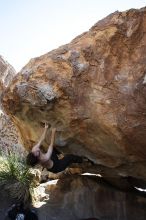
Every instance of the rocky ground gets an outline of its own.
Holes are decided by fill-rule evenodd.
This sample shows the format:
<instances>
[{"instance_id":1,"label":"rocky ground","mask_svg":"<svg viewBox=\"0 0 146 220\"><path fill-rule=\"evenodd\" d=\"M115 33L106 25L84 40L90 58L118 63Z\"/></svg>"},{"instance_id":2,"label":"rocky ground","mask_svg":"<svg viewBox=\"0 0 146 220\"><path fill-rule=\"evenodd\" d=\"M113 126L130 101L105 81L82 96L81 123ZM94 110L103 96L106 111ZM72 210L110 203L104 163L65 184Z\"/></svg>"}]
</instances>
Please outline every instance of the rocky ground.
<instances>
[{"instance_id":1,"label":"rocky ground","mask_svg":"<svg viewBox=\"0 0 146 220\"><path fill-rule=\"evenodd\" d=\"M106 183L100 178L96 176L85 176L71 175L59 180L52 180L46 183L41 184L36 190L37 198L39 200L34 203L36 210L40 220L80 220L88 218L96 218L100 220L138 220L146 220L146 213L145 209L146 205L146 196L139 196L134 193L124 192L114 188L110 186ZM3 220L5 212L12 202L7 196L4 192L1 192L0 201L0 219Z\"/></svg>"}]
</instances>

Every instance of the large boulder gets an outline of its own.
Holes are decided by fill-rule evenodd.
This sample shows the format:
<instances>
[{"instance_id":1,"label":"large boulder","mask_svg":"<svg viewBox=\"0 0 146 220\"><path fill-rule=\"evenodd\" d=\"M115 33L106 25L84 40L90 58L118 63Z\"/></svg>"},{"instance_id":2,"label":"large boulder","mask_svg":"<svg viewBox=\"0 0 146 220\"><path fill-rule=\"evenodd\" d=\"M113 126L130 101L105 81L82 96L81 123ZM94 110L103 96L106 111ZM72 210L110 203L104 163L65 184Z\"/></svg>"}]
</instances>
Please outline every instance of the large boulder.
<instances>
[{"instance_id":1,"label":"large boulder","mask_svg":"<svg viewBox=\"0 0 146 220\"><path fill-rule=\"evenodd\" d=\"M146 131L146 40L145 28L146 24L146 7L139 10L134 9L123 12L116 12L95 24L88 32L84 33L76 38L70 43L37 58L31 60L13 80L3 95L3 106L6 112L12 119L19 130L26 149L31 149L33 144L37 141L43 129L42 124L46 121L52 126L57 126L56 144L64 151L80 155L86 156L96 164L104 166L116 170L118 175L125 176L135 176L146 180L146 141L145 137ZM46 147L49 142L49 131L47 137L43 145Z\"/></svg>"}]
</instances>

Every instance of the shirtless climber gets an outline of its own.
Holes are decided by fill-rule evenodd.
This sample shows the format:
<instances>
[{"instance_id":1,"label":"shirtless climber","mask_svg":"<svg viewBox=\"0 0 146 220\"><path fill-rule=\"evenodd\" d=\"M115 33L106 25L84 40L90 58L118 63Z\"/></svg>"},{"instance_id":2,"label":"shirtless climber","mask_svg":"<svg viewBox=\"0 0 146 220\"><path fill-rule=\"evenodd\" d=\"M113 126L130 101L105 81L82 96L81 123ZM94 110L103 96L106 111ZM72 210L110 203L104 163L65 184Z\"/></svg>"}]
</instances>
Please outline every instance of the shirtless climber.
<instances>
[{"instance_id":1,"label":"shirtless climber","mask_svg":"<svg viewBox=\"0 0 146 220\"><path fill-rule=\"evenodd\" d=\"M67 167L73 163L82 163L83 161L83 159L81 157L74 155L69 154L64 156L62 159L58 159L58 157L55 149L53 149L54 143L55 138L56 128L52 128L51 135L51 140L50 144L46 153L43 153L40 148L41 144L45 138L48 127L48 126L46 123L45 126L44 131L40 139L37 144L33 147L31 151L27 156L27 164L33 167L34 166L37 164L40 164L49 171L53 173L57 173L62 171L66 169Z\"/></svg>"}]
</instances>

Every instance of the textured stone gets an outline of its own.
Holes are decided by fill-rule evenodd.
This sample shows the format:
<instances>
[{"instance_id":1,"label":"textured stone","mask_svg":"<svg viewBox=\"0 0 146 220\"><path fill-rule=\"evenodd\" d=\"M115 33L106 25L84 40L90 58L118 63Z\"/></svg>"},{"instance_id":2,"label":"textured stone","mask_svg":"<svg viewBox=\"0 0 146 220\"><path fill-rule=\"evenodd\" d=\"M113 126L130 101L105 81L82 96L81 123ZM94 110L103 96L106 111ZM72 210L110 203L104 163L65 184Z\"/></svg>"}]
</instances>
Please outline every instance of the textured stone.
<instances>
[{"instance_id":1,"label":"textured stone","mask_svg":"<svg viewBox=\"0 0 146 220\"><path fill-rule=\"evenodd\" d=\"M19 134L17 129L14 125L13 123L8 116L2 113L0 115L0 150L4 151L8 149L10 150L15 149L19 150L19 154L22 150L22 143L21 145Z\"/></svg>"},{"instance_id":2,"label":"textured stone","mask_svg":"<svg viewBox=\"0 0 146 220\"><path fill-rule=\"evenodd\" d=\"M0 55L0 97L2 93L2 92L9 84L12 80L12 79L16 74L16 72L14 68ZM1 108L1 103L0 105L0 110Z\"/></svg>"},{"instance_id":3,"label":"textured stone","mask_svg":"<svg viewBox=\"0 0 146 220\"><path fill-rule=\"evenodd\" d=\"M0 81L6 88L12 80L12 79L16 74L16 72L14 68L5 60L4 59L1 55L0 58Z\"/></svg>"},{"instance_id":4,"label":"textured stone","mask_svg":"<svg viewBox=\"0 0 146 220\"><path fill-rule=\"evenodd\" d=\"M5 150L13 148L22 148L22 146L20 143L18 131L16 127L14 125L12 121L8 116L9 115L4 114L1 109L1 102L0 104L0 150ZM1 95L1 94L11 82L13 78L16 74L16 72L12 66L0 56L0 97Z\"/></svg>"},{"instance_id":5,"label":"textured stone","mask_svg":"<svg viewBox=\"0 0 146 220\"><path fill-rule=\"evenodd\" d=\"M38 211L39 219L45 219L54 220L52 219L61 220L76 220L91 219L114 220L139 220L137 219L145 220L146 216L146 212L145 208L146 204L145 198L134 194L120 191L108 186L101 178L94 177L80 176L75 177L71 176L57 181L51 181L38 187L37 192L42 198L41 202L35 204L36 207L39 207Z\"/></svg>"},{"instance_id":6,"label":"textured stone","mask_svg":"<svg viewBox=\"0 0 146 220\"><path fill-rule=\"evenodd\" d=\"M72 42L35 59L31 59L30 61L13 80L11 84L6 90L3 96L3 106L19 130L21 134L24 145L28 150L37 141L43 129L42 124L45 120L52 126L57 126L56 143L63 151L85 156L91 160L97 165L101 165L116 171L117 175L126 176L134 176L142 179L146 179L146 141L145 137L146 131L146 98L145 94L146 88L146 36L145 32L146 22L146 8L138 10L134 9L123 12L115 12L97 23L87 32L75 38ZM47 137L43 144L45 148L49 142L49 131Z\"/></svg>"}]
</instances>

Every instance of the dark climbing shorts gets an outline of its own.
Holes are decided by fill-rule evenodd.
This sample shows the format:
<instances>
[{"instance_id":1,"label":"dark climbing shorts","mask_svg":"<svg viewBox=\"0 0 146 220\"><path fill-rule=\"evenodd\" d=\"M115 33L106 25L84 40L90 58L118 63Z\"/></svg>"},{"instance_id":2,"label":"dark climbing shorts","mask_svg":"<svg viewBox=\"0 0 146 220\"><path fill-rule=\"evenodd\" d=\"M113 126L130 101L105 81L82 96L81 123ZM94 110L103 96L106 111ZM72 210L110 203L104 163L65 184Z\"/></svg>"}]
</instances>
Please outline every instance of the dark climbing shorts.
<instances>
[{"instance_id":1,"label":"dark climbing shorts","mask_svg":"<svg viewBox=\"0 0 146 220\"><path fill-rule=\"evenodd\" d=\"M52 159L54 165L53 166L51 169L46 169L49 171L53 173L57 173L62 171L66 169L67 167L73 163L82 163L82 158L78 156L69 154L64 156L64 158L60 159L59 160L55 152L53 151L51 158L51 161Z\"/></svg>"}]
</instances>

